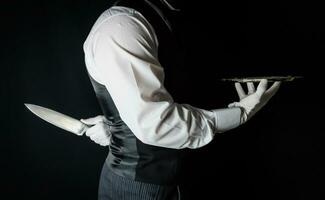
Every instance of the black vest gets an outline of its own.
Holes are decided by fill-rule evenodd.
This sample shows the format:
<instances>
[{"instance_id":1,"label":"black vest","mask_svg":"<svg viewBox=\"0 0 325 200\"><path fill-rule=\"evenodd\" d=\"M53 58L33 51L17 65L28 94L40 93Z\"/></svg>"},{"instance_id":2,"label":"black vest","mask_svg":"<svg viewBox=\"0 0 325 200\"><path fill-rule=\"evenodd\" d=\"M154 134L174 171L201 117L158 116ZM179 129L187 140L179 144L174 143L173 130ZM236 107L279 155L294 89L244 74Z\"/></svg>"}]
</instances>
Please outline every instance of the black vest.
<instances>
[{"instance_id":1,"label":"black vest","mask_svg":"<svg viewBox=\"0 0 325 200\"><path fill-rule=\"evenodd\" d=\"M181 150L172 149L154 146L145 144L138 140L132 132L120 117L119 113L110 95L105 86L100 84L90 77L90 78L103 113L106 117L111 128L112 135L110 149L106 162L111 170L117 174L130 179L138 181L163 185L167 185L176 184L179 174L181 154ZM164 69L166 75L164 84L168 91L174 96L172 87L177 81L173 75L179 75L178 70L182 70L183 54L175 32L174 28L170 29L158 13L144 0L119 0L114 5L132 8L140 12L149 22L153 27L157 36L159 44L158 54L159 60ZM156 4L164 13L166 17L171 16L171 18L175 17L173 12L161 7L159 0L155 1ZM171 20L171 27L174 27Z\"/></svg>"}]
</instances>

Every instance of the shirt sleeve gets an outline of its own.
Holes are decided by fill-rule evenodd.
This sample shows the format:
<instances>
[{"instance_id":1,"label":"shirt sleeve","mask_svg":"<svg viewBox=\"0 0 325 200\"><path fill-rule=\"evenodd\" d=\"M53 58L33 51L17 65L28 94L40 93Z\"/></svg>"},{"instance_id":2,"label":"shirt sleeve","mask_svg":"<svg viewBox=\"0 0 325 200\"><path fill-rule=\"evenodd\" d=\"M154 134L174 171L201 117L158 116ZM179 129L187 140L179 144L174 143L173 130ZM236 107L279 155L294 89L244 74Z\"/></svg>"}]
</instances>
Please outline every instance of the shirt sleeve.
<instances>
[{"instance_id":1,"label":"shirt sleeve","mask_svg":"<svg viewBox=\"0 0 325 200\"><path fill-rule=\"evenodd\" d=\"M237 108L230 108L211 110L200 109L187 104L179 104L173 101L172 97L165 88L163 84L164 80L164 70L158 60L158 42L155 34L149 23L144 19L130 15L118 15L111 17L100 26L94 35L94 40L92 48L92 53L94 61L94 68L100 83L106 86L119 112L122 119L128 126L139 140L147 144L164 147L177 149L186 148L199 148L209 143L217 132L223 132L236 127L240 124L241 109Z\"/></svg>"}]
</instances>

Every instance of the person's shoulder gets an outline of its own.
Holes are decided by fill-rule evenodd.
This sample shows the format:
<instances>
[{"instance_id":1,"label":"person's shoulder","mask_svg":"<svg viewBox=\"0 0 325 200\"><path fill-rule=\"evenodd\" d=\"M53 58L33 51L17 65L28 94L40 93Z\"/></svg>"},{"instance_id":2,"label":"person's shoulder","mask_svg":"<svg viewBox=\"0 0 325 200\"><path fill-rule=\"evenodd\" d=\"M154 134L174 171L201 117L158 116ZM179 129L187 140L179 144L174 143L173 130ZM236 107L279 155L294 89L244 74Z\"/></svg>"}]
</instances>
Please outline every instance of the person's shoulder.
<instances>
[{"instance_id":1,"label":"person's shoulder","mask_svg":"<svg viewBox=\"0 0 325 200\"><path fill-rule=\"evenodd\" d=\"M124 24L124 25L128 22L134 21L143 22L144 20L142 15L138 12L135 9L121 6L113 6L103 12L98 18L94 24L91 31L92 33L96 32L100 29L107 29L104 27L111 27L115 25L116 24L120 24L118 25Z\"/></svg>"},{"instance_id":2,"label":"person's shoulder","mask_svg":"<svg viewBox=\"0 0 325 200\"><path fill-rule=\"evenodd\" d=\"M97 20L95 24L95 26L106 22L115 19L119 19L124 20L131 19L135 19L142 20L140 19L144 17L141 14L134 9L132 8L121 6L113 6L103 12Z\"/></svg>"},{"instance_id":3,"label":"person's shoulder","mask_svg":"<svg viewBox=\"0 0 325 200\"><path fill-rule=\"evenodd\" d=\"M140 35L145 34L152 34L152 30L151 26L141 13L132 8L125 7L121 6L113 6L102 13L102 14L98 19L95 25L94 26L94 30L95 28L96 32L100 32L111 33L115 35L120 31L125 31L130 33L139 33Z\"/></svg>"},{"instance_id":4,"label":"person's shoulder","mask_svg":"<svg viewBox=\"0 0 325 200\"><path fill-rule=\"evenodd\" d=\"M101 15L101 17L108 18L112 16L121 15L128 15L132 16L136 15L137 11L132 8L121 6L113 6L103 12Z\"/></svg>"},{"instance_id":5,"label":"person's shoulder","mask_svg":"<svg viewBox=\"0 0 325 200\"><path fill-rule=\"evenodd\" d=\"M149 44L156 43L156 37L154 31L151 26L145 18L137 11L132 8L125 7L119 6L113 6L102 13L102 14L98 19L92 29L88 40L92 42L97 44L103 41L114 41L114 43L118 43L122 46L129 46L133 44L132 42L136 42L145 40Z\"/></svg>"},{"instance_id":6,"label":"person's shoulder","mask_svg":"<svg viewBox=\"0 0 325 200\"><path fill-rule=\"evenodd\" d=\"M120 26L121 26L121 23L125 24L126 22L131 20L132 18L136 17L136 12L134 9L126 7L118 6L112 6L101 13L92 26L92 27L86 40L84 46L88 46L92 43L93 43L95 37L93 36L103 35L102 33L107 36L111 36L116 35ZM124 27L127 28L129 27Z\"/></svg>"}]
</instances>

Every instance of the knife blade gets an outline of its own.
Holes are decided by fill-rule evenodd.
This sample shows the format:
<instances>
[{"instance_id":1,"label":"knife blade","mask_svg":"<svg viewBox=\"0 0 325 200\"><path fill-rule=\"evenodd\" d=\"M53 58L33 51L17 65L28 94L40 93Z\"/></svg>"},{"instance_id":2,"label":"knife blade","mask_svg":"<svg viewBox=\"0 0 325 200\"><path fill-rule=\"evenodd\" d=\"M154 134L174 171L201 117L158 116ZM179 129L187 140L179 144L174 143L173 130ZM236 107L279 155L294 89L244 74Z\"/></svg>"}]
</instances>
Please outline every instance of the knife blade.
<instances>
[{"instance_id":1,"label":"knife blade","mask_svg":"<svg viewBox=\"0 0 325 200\"><path fill-rule=\"evenodd\" d=\"M60 128L75 134L79 136L83 135L85 132L89 127L85 124L78 120L69 116L53 110L51 109L36 105L32 104L25 103L24 105L34 114L40 118Z\"/></svg>"}]
</instances>

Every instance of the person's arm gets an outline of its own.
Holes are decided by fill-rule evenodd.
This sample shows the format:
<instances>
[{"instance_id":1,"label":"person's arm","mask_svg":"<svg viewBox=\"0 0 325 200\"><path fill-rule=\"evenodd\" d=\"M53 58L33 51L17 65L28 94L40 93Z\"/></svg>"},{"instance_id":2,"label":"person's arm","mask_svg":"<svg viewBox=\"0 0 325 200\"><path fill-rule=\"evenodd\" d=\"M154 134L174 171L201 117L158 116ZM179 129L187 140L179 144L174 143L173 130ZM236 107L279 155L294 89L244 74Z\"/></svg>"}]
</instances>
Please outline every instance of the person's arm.
<instances>
[{"instance_id":1,"label":"person's arm","mask_svg":"<svg viewBox=\"0 0 325 200\"><path fill-rule=\"evenodd\" d=\"M93 71L96 73L97 81L106 86L112 97L123 121L126 123L138 139L144 143L152 145L178 149L183 148L198 148L207 144L212 140L215 133L227 131L240 125L241 109L237 107L212 110L206 110L194 107L187 104L179 104L175 102L163 85L164 79L164 71L158 60L157 51L158 45L152 28L144 19L126 15L118 15L112 17L104 22L99 28L94 36L93 46L91 47L94 62Z\"/></svg>"}]
</instances>

